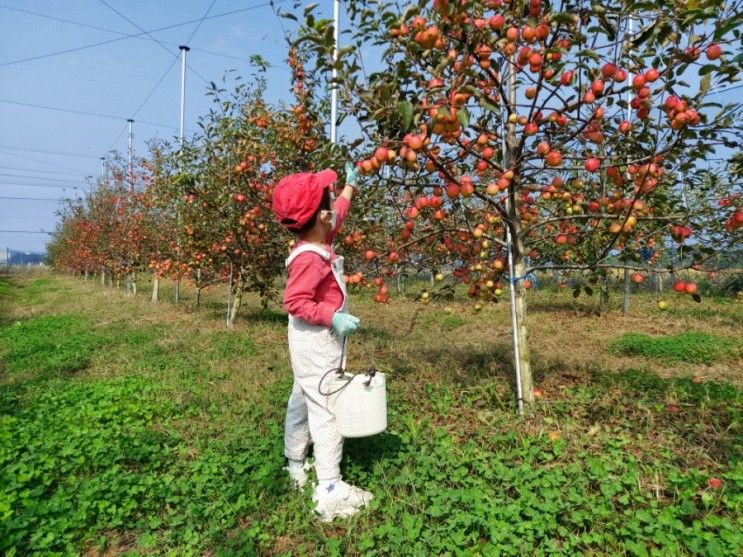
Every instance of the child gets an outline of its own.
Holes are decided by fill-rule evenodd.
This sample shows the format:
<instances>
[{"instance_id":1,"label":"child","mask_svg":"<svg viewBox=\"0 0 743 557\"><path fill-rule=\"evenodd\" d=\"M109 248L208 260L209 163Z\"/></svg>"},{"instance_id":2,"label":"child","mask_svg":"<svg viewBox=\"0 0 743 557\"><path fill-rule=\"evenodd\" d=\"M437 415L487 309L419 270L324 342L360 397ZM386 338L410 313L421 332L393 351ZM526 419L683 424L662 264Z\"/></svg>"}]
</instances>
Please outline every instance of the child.
<instances>
[{"instance_id":1,"label":"child","mask_svg":"<svg viewBox=\"0 0 743 557\"><path fill-rule=\"evenodd\" d=\"M337 178L335 171L324 170L315 174L303 173L287 176L278 183L272 198L273 211L284 226L297 235L299 241L286 261L288 276L283 305L289 314L288 342L294 382L287 409L285 433L285 453L290 477L299 489L305 485L310 465L305 461L310 442L314 443L315 466L318 480L313 496L321 520L332 521L335 516L351 516L373 498L372 494L342 481L340 471L343 439L338 430L333 409L334 397L320 395L318 385L325 372L342 367L344 338L356 330L360 320L349 313L343 273L343 258L333 253L332 242L349 210L351 201L358 179L358 169L346 163L346 185L331 209L330 187Z\"/></svg>"}]
</instances>

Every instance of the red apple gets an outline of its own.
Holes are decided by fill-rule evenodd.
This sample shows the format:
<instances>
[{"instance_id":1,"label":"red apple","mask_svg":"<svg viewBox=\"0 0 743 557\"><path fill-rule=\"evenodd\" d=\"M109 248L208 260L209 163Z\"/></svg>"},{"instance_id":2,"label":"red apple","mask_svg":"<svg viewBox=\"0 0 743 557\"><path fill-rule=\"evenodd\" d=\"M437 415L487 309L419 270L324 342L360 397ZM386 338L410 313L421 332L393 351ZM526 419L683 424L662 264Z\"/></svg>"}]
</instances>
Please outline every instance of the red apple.
<instances>
[{"instance_id":1,"label":"red apple","mask_svg":"<svg viewBox=\"0 0 743 557\"><path fill-rule=\"evenodd\" d=\"M560 81L562 85L566 86L570 85L571 81L572 81L573 73L572 71L566 71L560 76Z\"/></svg>"},{"instance_id":2,"label":"red apple","mask_svg":"<svg viewBox=\"0 0 743 557\"><path fill-rule=\"evenodd\" d=\"M562 156L560 152L553 150L548 153L545 157L545 161L548 166L554 167L559 166L562 162Z\"/></svg>"},{"instance_id":3,"label":"red apple","mask_svg":"<svg viewBox=\"0 0 743 557\"><path fill-rule=\"evenodd\" d=\"M600 165L600 160L596 158L588 158L585 162L585 169L590 172L595 172L599 169Z\"/></svg>"},{"instance_id":4,"label":"red apple","mask_svg":"<svg viewBox=\"0 0 743 557\"><path fill-rule=\"evenodd\" d=\"M497 30L502 29L505 23L505 20L503 16L499 14L495 14L487 21L492 29Z\"/></svg>"},{"instance_id":5,"label":"red apple","mask_svg":"<svg viewBox=\"0 0 743 557\"><path fill-rule=\"evenodd\" d=\"M614 64L610 63L605 63L601 70L602 76L606 79L613 78L617 72L617 68Z\"/></svg>"},{"instance_id":6,"label":"red apple","mask_svg":"<svg viewBox=\"0 0 743 557\"><path fill-rule=\"evenodd\" d=\"M708 479L708 486L713 489L720 489L723 485L723 481L720 479L716 477L712 477Z\"/></svg>"},{"instance_id":7,"label":"red apple","mask_svg":"<svg viewBox=\"0 0 743 557\"><path fill-rule=\"evenodd\" d=\"M715 60L719 58L722 54L722 49L719 44L713 43L708 47L706 51L706 55L709 60Z\"/></svg>"},{"instance_id":8,"label":"red apple","mask_svg":"<svg viewBox=\"0 0 743 557\"><path fill-rule=\"evenodd\" d=\"M652 68L648 70L647 70L644 76L647 83L648 82L653 82L657 80L659 78L660 74L657 69L653 68Z\"/></svg>"}]
</instances>

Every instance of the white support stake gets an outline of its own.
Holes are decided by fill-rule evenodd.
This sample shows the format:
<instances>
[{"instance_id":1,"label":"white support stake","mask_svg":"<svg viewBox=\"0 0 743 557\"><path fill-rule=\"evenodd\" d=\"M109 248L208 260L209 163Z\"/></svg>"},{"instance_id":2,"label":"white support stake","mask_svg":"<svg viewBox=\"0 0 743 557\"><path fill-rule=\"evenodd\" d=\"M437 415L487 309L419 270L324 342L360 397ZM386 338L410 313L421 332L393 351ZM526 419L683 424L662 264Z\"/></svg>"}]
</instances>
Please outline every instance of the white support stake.
<instances>
[{"instance_id":1,"label":"white support stake","mask_svg":"<svg viewBox=\"0 0 743 557\"><path fill-rule=\"evenodd\" d=\"M509 283L512 329L517 396L518 412L522 417L524 412L523 405L523 398L521 380L520 355L520 347L518 339L518 323L516 309L516 297L513 266L513 249L510 228L508 223L504 223L506 232L507 249L508 259ZM508 87L509 97L508 102L515 107L515 74L512 70L511 66L514 62L513 57L509 62L508 74L509 72ZM507 163L506 120L507 111L504 111L502 121L502 154L504 169ZM511 210L508 196L506 199L506 214L509 215Z\"/></svg>"}]
</instances>

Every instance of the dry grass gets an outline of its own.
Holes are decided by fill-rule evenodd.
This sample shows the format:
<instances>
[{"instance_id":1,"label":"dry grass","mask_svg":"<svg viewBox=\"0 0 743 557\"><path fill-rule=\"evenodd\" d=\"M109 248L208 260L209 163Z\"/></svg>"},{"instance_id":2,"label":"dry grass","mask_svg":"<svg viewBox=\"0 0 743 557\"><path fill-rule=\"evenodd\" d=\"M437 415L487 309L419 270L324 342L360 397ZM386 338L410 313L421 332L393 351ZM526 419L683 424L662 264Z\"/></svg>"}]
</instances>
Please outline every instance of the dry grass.
<instances>
[{"instance_id":1,"label":"dry grass","mask_svg":"<svg viewBox=\"0 0 743 557\"><path fill-rule=\"evenodd\" d=\"M669 297L673 308L667 314L656 309L654 296L646 294L632 295L629 316L621 313L621 295L613 293L608 310L601 316L595 315L596 297L573 299L569 291L531 291L528 298L529 342L535 379L544 387L555 388L589 368L620 372L629 368L651 370L663 377L689 377L729 381L739 387L743 386L743 361L716 361L708 364L672 363L615 354L606 348L617 337L630 331L662 336L689 330L703 331L738 340L743 329L743 305L706 299L699 305L686 296ZM410 299L396 299L386 307L372 303L365 292L352 296L353 311L361 318L364 329L349 342L349 367L359 369L374 365L383 370L404 374L413 373L421 383L451 380L462 386L493 376L511 377L512 362L510 315L507 301L489 305L476 314L467 300L450 300L424 306ZM230 332L223 319L225 304L224 287L202 292L202 308L193 310L193 290L183 286L181 306L172 305L172 284L161 283L161 303L152 304L143 280L138 296L127 295L124 289L103 288L97 282L62 276L55 278L55 287L44 293L38 304L16 305L10 319L22 319L38 313L84 313L100 326L130 323L139 327L158 326L164 332L159 344L182 349L207 349L211 338ZM214 386L217 391L241 397L289 372L283 312L278 308L260 312L258 298L248 295L233 331L252 339L260 349L248 361L238 356L219 361L225 379ZM447 317L441 308L448 305L461 320L448 327L443 325ZM90 373L107 373L105 353Z\"/></svg>"}]
</instances>

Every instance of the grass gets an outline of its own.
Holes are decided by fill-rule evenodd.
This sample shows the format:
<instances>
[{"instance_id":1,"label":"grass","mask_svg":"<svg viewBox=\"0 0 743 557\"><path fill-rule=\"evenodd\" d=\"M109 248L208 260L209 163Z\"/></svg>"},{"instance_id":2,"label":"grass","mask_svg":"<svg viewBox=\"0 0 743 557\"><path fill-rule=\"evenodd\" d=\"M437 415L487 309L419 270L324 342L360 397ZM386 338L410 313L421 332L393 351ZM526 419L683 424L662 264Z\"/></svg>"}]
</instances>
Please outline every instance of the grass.
<instances>
[{"instance_id":1,"label":"grass","mask_svg":"<svg viewBox=\"0 0 743 557\"><path fill-rule=\"evenodd\" d=\"M655 337L640 333L626 333L616 340L611 347L616 352L631 356L641 356L662 361L699 363L698 364L713 363L721 359L734 358L740 354L743 343L722 337L711 333L699 331L688 331L677 334Z\"/></svg>"},{"instance_id":2,"label":"grass","mask_svg":"<svg viewBox=\"0 0 743 557\"><path fill-rule=\"evenodd\" d=\"M379 436L346 441L342 467L345 478L375 492L372 508L353 519L324 526L311 519L309 493L293 493L282 470L283 416L291 382L284 323L279 312L248 310L232 331L206 313L186 312L64 277L43 277L46 290L32 279L1 280L0 351L4 368L0 385L0 551L5 554L350 555L739 555L743 547L740 519L743 509L742 402L736 354L719 352L715 370L732 380L691 380L708 368L689 361L650 369L647 358L606 350L615 334L666 332L673 336L688 328L713 336L723 345L740 335L734 327L721 330L711 302L711 316L670 317L653 311L654 303L636 300L629 318L591 316L558 293L533 293L530 344L538 385L544 393L534 411L521 420L515 414L510 381L509 317L504 304L475 313L455 298L452 315L405 300L383 309L356 293L353 302L366 330L351 342L350 367L361 368L372 362L389 374L389 429ZM708 486L711 476L723 480L721 489Z\"/></svg>"},{"instance_id":3,"label":"grass","mask_svg":"<svg viewBox=\"0 0 743 557\"><path fill-rule=\"evenodd\" d=\"M101 343L101 338L91 331L88 323L84 316L76 315L45 315L40 317L22 321L16 321L10 326L0 330L0 355L6 363L5 368L6 373L30 373L40 375L57 375L63 373L72 373L83 369L87 366L94 351Z\"/></svg>"}]
</instances>

